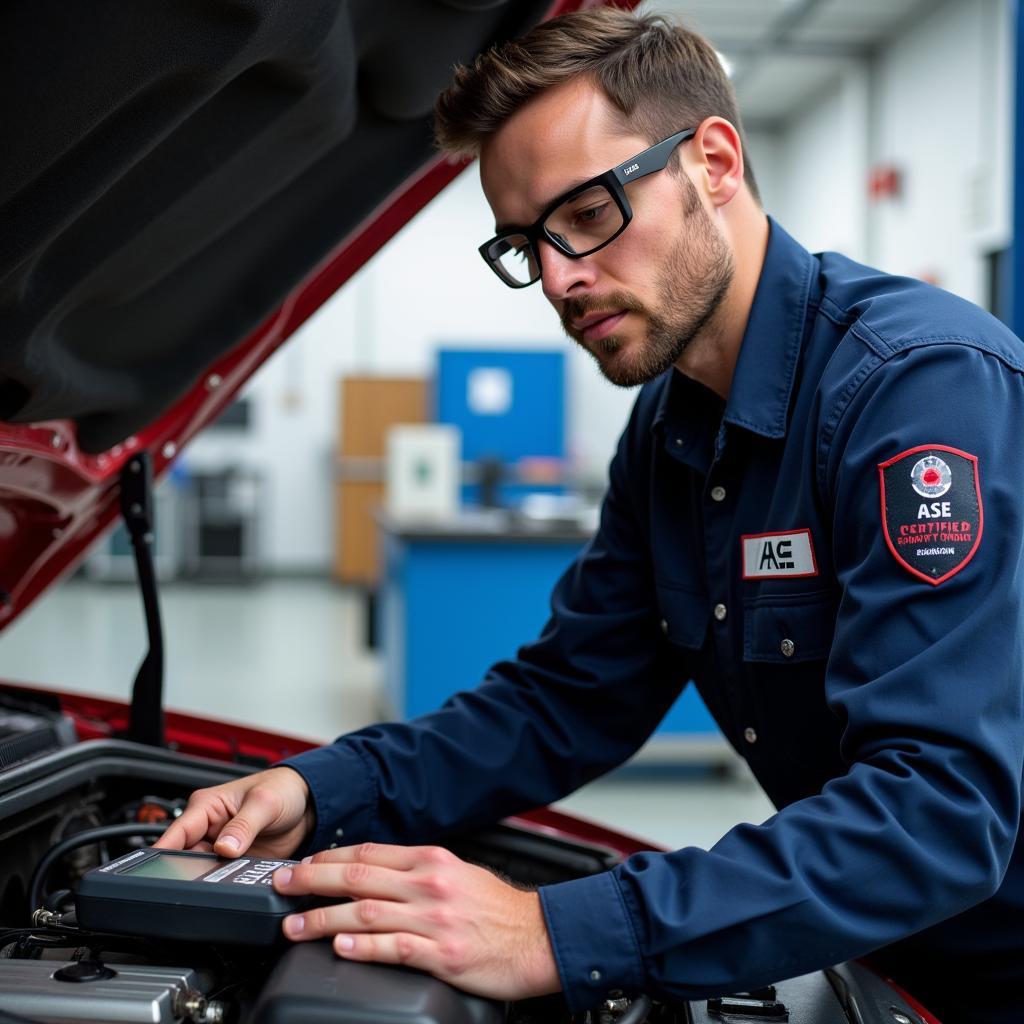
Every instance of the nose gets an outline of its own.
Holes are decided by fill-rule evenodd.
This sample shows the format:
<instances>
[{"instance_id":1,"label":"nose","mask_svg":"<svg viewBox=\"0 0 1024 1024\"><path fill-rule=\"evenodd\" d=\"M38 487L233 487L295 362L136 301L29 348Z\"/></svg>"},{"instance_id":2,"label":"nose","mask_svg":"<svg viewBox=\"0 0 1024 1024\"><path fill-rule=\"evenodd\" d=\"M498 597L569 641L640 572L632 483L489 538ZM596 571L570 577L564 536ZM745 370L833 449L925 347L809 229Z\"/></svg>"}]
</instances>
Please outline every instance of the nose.
<instances>
[{"instance_id":1,"label":"nose","mask_svg":"<svg viewBox=\"0 0 1024 1024\"><path fill-rule=\"evenodd\" d=\"M544 295L553 303L557 303L589 289L595 284L596 270L591 258L574 259L567 256L546 240L542 239L538 243L541 268L541 282Z\"/></svg>"}]
</instances>

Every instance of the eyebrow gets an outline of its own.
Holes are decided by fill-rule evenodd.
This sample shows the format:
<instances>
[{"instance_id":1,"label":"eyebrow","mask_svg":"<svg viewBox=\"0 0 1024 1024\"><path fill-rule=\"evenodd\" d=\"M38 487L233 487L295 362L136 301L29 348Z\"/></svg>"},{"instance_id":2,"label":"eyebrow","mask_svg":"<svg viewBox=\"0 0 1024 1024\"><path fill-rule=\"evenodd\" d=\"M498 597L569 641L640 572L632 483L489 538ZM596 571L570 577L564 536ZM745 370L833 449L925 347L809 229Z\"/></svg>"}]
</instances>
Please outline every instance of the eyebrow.
<instances>
[{"instance_id":1,"label":"eyebrow","mask_svg":"<svg viewBox=\"0 0 1024 1024\"><path fill-rule=\"evenodd\" d=\"M589 176L581 177L570 183L564 187L558 192L545 201L537 205L538 210L544 212L557 200L580 185L601 175L591 175ZM521 230L529 225L505 223L507 224L495 224L495 234L501 234L513 230ZM542 214L538 213L538 217Z\"/></svg>"}]
</instances>

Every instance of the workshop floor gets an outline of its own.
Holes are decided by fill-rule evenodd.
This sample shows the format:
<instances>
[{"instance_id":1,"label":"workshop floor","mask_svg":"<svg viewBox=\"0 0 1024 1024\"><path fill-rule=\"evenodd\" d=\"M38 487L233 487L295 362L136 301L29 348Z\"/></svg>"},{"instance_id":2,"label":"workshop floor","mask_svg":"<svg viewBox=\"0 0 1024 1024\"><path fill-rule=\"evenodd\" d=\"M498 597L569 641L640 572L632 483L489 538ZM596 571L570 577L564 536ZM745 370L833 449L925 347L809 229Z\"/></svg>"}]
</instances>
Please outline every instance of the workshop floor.
<instances>
[{"instance_id":1,"label":"workshop floor","mask_svg":"<svg viewBox=\"0 0 1024 1024\"><path fill-rule=\"evenodd\" d=\"M272 581L241 586L169 583L161 589L167 652L165 706L320 740L380 719L381 660L365 643L365 608L361 595L320 580ZM0 636L0 678L126 699L145 648L145 632L140 599L134 586L74 580L53 589ZM591 784L558 806L672 848L688 845L707 847L738 821L762 821L773 809L740 765L729 771L707 771L661 759L655 764L642 760Z\"/></svg>"}]
</instances>

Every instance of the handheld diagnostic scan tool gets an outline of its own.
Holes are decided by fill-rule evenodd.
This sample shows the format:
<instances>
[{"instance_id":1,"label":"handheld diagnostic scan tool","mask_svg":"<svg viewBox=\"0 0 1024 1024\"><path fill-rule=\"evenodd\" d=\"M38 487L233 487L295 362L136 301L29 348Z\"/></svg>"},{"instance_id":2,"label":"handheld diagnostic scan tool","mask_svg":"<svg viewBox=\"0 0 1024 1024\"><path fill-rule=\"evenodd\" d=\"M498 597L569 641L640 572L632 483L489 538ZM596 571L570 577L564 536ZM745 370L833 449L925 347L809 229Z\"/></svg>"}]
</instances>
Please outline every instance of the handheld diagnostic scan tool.
<instances>
[{"instance_id":1,"label":"handheld diagnostic scan tool","mask_svg":"<svg viewBox=\"0 0 1024 1024\"><path fill-rule=\"evenodd\" d=\"M182 941L247 945L270 945L283 938L281 927L284 917L312 905L310 899L283 896L272 889L272 872L298 861L240 857L229 861L214 854L148 848L131 852L84 874L74 896L79 926L87 929Z\"/></svg>"}]
</instances>

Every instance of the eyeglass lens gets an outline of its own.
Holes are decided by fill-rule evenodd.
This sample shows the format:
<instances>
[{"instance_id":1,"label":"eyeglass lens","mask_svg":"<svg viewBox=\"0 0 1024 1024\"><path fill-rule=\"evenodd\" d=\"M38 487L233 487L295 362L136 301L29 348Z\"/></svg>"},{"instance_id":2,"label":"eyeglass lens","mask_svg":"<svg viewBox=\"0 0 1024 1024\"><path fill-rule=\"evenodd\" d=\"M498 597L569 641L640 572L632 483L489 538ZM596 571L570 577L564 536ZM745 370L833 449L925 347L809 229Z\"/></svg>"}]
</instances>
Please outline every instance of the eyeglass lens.
<instances>
[{"instance_id":1,"label":"eyeglass lens","mask_svg":"<svg viewBox=\"0 0 1024 1024\"><path fill-rule=\"evenodd\" d=\"M533 248L524 234L509 234L501 237L488 249L488 256L506 279L515 284L527 284L539 278L540 274Z\"/></svg>"},{"instance_id":2,"label":"eyeglass lens","mask_svg":"<svg viewBox=\"0 0 1024 1024\"><path fill-rule=\"evenodd\" d=\"M605 186L594 186L562 202L544 220L543 227L569 255L581 255L598 248L614 236L623 226L623 212ZM506 279L517 284L531 283L540 277L540 269L525 234L505 234L488 249L489 260L495 264Z\"/></svg>"},{"instance_id":3,"label":"eyeglass lens","mask_svg":"<svg viewBox=\"0 0 1024 1024\"><path fill-rule=\"evenodd\" d=\"M623 217L618 205L605 186L594 186L569 198L550 213L544 222L545 229L558 240L568 253L585 254L606 242L622 227Z\"/></svg>"}]
</instances>

